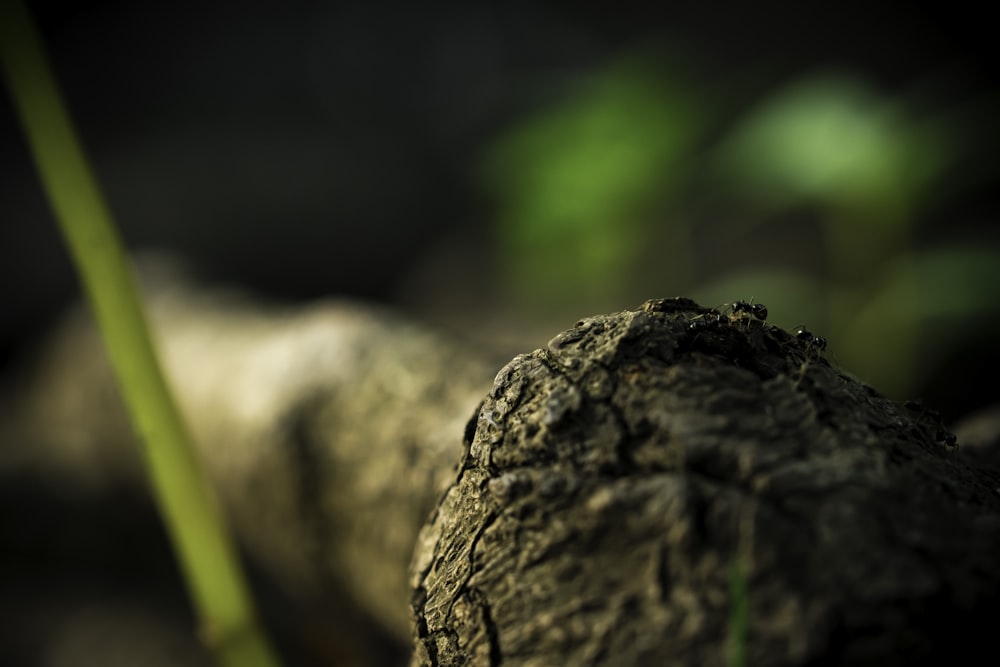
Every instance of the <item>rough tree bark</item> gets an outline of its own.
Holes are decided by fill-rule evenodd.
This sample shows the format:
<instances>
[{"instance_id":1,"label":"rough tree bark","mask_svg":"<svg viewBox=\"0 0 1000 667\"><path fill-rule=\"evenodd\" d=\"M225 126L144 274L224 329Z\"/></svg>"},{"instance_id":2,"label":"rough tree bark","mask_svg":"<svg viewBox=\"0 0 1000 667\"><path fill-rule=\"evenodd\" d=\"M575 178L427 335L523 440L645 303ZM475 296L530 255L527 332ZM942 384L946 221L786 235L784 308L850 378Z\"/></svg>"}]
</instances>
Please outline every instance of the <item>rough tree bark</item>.
<instances>
[{"instance_id":1,"label":"rough tree bark","mask_svg":"<svg viewBox=\"0 0 1000 667\"><path fill-rule=\"evenodd\" d=\"M739 314L722 318L686 299L649 301L640 310L585 319L533 354L518 356L500 372L468 435L461 471L420 536L412 568L416 650L412 665L726 665L731 563L742 561L748 570L749 614L748 665L859 664L880 665L945 664L972 650L990 650L1000 578L1000 477L966 466L935 422L919 424L874 390L840 373L823 359L816 343Z\"/></svg>"},{"instance_id":2,"label":"rough tree bark","mask_svg":"<svg viewBox=\"0 0 1000 667\"><path fill-rule=\"evenodd\" d=\"M965 465L962 454L935 440L936 423L913 416L829 366L814 345L756 321L719 319L687 300L652 301L639 310L585 320L538 351L518 357L500 372L489 394L490 358L384 311L341 302L282 310L172 282L149 297L170 375L189 416L203 457L243 543L273 578L304 599L338 590L397 638L415 637L414 664L562 665L717 664L723 662L731 563L741 555L749 568L751 664L897 664L984 643L989 637L975 633L997 596L1000 517L997 474ZM95 335L79 321L66 326L45 349L32 379L4 402L3 428L0 475L5 480L29 473L77 491L141 483L140 469Z\"/></svg>"}]
</instances>

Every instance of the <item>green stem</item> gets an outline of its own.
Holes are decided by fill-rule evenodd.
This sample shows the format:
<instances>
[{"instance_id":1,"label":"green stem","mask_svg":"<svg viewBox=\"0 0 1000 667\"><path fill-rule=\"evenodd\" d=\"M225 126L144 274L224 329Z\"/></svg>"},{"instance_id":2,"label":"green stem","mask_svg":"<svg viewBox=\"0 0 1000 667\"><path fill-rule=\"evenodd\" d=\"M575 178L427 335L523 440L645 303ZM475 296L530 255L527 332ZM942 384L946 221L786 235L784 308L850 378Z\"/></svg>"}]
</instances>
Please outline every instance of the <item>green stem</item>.
<instances>
[{"instance_id":1,"label":"green stem","mask_svg":"<svg viewBox=\"0 0 1000 667\"><path fill-rule=\"evenodd\" d=\"M106 205L74 133L31 18L20 0L0 0L0 57L12 97L42 181L96 317L131 418L140 439L157 502L167 527L201 621L202 637L224 667L271 667L279 664L257 622L236 551L224 525L221 513L199 466L191 441L158 363L128 261Z\"/></svg>"},{"instance_id":2,"label":"green stem","mask_svg":"<svg viewBox=\"0 0 1000 667\"><path fill-rule=\"evenodd\" d=\"M747 650L749 626L749 614L747 568L743 556L736 556L730 564L730 580L729 584L730 602L730 614L728 628L728 657L727 664L731 667L745 667L747 663Z\"/></svg>"}]
</instances>

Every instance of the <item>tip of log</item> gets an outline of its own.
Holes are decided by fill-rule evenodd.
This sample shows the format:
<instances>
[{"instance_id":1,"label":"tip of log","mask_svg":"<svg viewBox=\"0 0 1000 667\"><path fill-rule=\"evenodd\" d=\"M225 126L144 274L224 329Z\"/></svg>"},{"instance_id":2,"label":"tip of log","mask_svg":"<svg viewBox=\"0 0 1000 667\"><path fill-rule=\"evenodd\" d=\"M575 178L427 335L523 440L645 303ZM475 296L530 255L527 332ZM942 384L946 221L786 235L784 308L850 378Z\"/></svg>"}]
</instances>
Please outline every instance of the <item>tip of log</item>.
<instances>
[{"instance_id":1,"label":"tip of log","mask_svg":"<svg viewBox=\"0 0 1000 667\"><path fill-rule=\"evenodd\" d=\"M937 426L902 408L826 362L822 338L766 324L766 309L739 301L724 309L704 308L688 298L650 300L634 310L583 319L532 353L518 356L501 370L466 434L466 452L456 479L421 532L411 569L416 665L724 665L733 628L730 572L740 562L746 572L748 633L743 647L750 665L929 663L954 656L957 647L988 646L989 633L977 634L999 595L1000 479L964 463L959 452L936 437Z\"/></svg>"}]
</instances>

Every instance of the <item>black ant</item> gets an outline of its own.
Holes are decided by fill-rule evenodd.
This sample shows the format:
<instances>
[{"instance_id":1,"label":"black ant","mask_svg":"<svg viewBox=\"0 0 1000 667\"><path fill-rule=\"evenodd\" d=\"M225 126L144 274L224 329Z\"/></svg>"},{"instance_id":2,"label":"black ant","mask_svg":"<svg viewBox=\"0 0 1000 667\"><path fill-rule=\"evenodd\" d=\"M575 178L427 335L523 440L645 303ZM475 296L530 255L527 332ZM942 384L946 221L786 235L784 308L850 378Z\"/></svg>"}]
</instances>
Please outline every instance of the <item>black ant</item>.
<instances>
[{"instance_id":1,"label":"black ant","mask_svg":"<svg viewBox=\"0 0 1000 667\"><path fill-rule=\"evenodd\" d=\"M933 421L936 428L935 433L935 440L949 447L957 447L957 436L944 428L944 424L942 416L939 412L926 406L919 400L908 400L903 403L905 408L914 412Z\"/></svg>"},{"instance_id":2,"label":"black ant","mask_svg":"<svg viewBox=\"0 0 1000 667\"><path fill-rule=\"evenodd\" d=\"M826 339L820 336L816 336L802 325L800 325L794 330L793 334L796 340L803 344L806 355L801 365L798 370L796 384L797 385L804 379L811 360L819 356L819 353L826 349L827 345Z\"/></svg>"},{"instance_id":3,"label":"black ant","mask_svg":"<svg viewBox=\"0 0 1000 667\"><path fill-rule=\"evenodd\" d=\"M825 338L815 335L803 326L799 326L795 331L794 334L797 340L804 342L807 346L820 351L826 350L827 342Z\"/></svg>"},{"instance_id":4,"label":"black ant","mask_svg":"<svg viewBox=\"0 0 1000 667\"><path fill-rule=\"evenodd\" d=\"M955 434L944 429L938 429L936 433L936 441L942 442L949 447L957 447L957 437Z\"/></svg>"},{"instance_id":5,"label":"black ant","mask_svg":"<svg viewBox=\"0 0 1000 667\"><path fill-rule=\"evenodd\" d=\"M730 305L732 319L741 319L744 313L748 316L758 320L762 322L766 320L768 313L767 307L762 304L753 304L751 299L751 302L737 301Z\"/></svg>"},{"instance_id":6,"label":"black ant","mask_svg":"<svg viewBox=\"0 0 1000 667\"><path fill-rule=\"evenodd\" d=\"M689 325L689 329L694 330L700 330L705 328L712 324L716 324L723 321L723 315L716 310L712 309L707 312L697 316L691 319Z\"/></svg>"}]
</instances>

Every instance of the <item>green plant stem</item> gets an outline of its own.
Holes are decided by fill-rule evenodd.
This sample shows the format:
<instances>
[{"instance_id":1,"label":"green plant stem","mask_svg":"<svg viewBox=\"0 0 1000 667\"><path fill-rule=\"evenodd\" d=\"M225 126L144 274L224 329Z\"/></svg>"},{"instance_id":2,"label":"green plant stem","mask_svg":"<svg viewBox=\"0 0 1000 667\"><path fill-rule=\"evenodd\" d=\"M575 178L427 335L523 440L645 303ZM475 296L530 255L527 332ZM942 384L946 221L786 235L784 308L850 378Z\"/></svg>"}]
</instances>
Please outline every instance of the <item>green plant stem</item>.
<instances>
[{"instance_id":1,"label":"green plant stem","mask_svg":"<svg viewBox=\"0 0 1000 667\"><path fill-rule=\"evenodd\" d=\"M747 663L747 650L749 623L748 587L747 578L747 567L743 556L736 556L730 566L730 615L728 627L728 657L727 664L731 667L745 667Z\"/></svg>"},{"instance_id":2,"label":"green plant stem","mask_svg":"<svg viewBox=\"0 0 1000 667\"><path fill-rule=\"evenodd\" d=\"M54 81L33 22L20 0L0 0L0 57L9 88L43 184L94 311L133 424L139 436L158 505L166 523L201 622L202 638L224 667L271 667L279 664L258 624L236 551L224 525L221 514L197 460L189 436L158 363L130 267L107 208L77 140Z\"/></svg>"}]
</instances>

